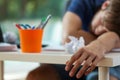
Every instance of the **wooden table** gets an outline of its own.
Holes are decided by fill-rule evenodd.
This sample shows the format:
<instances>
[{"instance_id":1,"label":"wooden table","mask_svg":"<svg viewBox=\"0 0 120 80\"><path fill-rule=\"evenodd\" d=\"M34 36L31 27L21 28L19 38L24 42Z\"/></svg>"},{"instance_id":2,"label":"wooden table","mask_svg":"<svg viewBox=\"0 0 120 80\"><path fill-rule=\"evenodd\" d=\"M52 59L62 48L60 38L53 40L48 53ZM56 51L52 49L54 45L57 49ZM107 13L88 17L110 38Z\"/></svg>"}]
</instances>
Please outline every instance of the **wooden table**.
<instances>
[{"instance_id":1,"label":"wooden table","mask_svg":"<svg viewBox=\"0 0 120 80\"><path fill-rule=\"evenodd\" d=\"M45 63L60 64L65 64L67 60L69 60L72 55L73 54L68 54L63 51L43 51L39 54L40 53L32 53L34 54L27 53L23 53L20 51L16 52L0 52L0 80L4 80L3 78L4 72L3 74L4 66L4 61L8 60L11 61L17 61L32 62ZM108 54L106 54L104 59L99 62L97 66L98 66L99 70L99 80L109 80L109 67L112 67L120 65L120 52L111 52Z\"/></svg>"}]
</instances>

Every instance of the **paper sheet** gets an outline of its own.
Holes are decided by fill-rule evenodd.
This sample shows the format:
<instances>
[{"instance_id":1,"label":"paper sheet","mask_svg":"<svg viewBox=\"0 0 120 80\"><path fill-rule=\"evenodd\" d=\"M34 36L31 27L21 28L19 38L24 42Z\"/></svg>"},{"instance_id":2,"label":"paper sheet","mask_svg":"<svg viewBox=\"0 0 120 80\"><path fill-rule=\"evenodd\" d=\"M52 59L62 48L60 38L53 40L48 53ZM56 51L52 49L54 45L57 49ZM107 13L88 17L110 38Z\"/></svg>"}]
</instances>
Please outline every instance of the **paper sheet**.
<instances>
[{"instance_id":1,"label":"paper sheet","mask_svg":"<svg viewBox=\"0 0 120 80\"><path fill-rule=\"evenodd\" d=\"M16 51L17 49L17 45L13 44L5 43L0 43L0 51Z\"/></svg>"},{"instance_id":2,"label":"paper sheet","mask_svg":"<svg viewBox=\"0 0 120 80\"><path fill-rule=\"evenodd\" d=\"M60 45L49 45L51 46L44 47L43 50L48 51L65 51L65 50L64 46Z\"/></svg>"}]
</instances>

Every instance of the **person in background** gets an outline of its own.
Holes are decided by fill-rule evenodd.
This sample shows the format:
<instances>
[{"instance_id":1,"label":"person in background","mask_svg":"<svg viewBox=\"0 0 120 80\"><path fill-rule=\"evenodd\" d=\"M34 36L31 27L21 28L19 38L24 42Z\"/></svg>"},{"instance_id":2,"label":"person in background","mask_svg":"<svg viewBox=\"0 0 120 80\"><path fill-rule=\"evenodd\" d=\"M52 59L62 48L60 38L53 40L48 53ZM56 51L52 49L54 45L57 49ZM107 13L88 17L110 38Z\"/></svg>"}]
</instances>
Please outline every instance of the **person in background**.
<instances>
[{"instance_id":1,"label":"person in background","mask_svg":"<svg viewBox=\"0 0 120 80\"><path fill-rule=\"evenodd\" d=\"M12 44L16 44L17 39L17 35L13 32L8 31L3 34L2 29L0 24L0 42L8 43Z\"/></svg>"},{"instance_id":2,"label":"person in background","mask_svg":"<svg viewBox=\"0 0 120 80\"><path fill-rule=\"evenodd\" d=\"M16 44L17 42L17 36L14 32L8 31L3 34L4 42L12 44Z\"/></svg>"},{"instance_id":3,"label":"person in background","mask_svg":"<svg viewBox=\"0 0 120 80\"><path fill-rule=\"evenodd\" d=\"M80 68L80 73L77 73L77 78L75 74L75 73L80 66L80 63L76 64L71 70L73 59L77 60L78 58L81 62L84 60L85 60L85 55L87 56L86 60L91 58L90 62L94 57L95 61L94 64L89 68L88 68L89 64L87 67L89 70L86 73L86 74L90 72L94 69L96 65L96 61L98 61L102 59L104 54L105 53L106 53L106 50L109 51L115 46L114 44L118 42L119 38L117 34L120 32L112 31L107 27L99 27L103 25L104 20L102 17L102 15L106 14L105 11L110 11L106 9L108 8L109 1L103 0L71 0L70 4L67 9L67 11L63 19L63 24L64 30L63 35L63 43L71 41L68 38L69 35L74 36L78 38L78 37L82 36L85 38L86 46L78 51L77 53L75 53L73 57L67 62L66 67L64 66L66 65L60 65L46 64L42 64L37 68L31 71L30 72L27 77L26 80L85 80L84 74L86 70L86 67L83 66L81 70ZM105 42L101 42L104 38L106 41L109 37L109 41L107 42L112 42L114 43L110 44L104 43L108 46L112 46L109 49L105 48L107 47L99 44L105 44L103 43ZM91 50L91 46L93 46L92 49L94 52L95 53L103 53L103 54L97 54L89 53L89 55L88 54ZM113 80L117 79L117 77L112 75L110 79ZM79 51L85 52L85 54L84 55L79 53ZM79 55L83 55L84 57L81 61L81 56ZM110 35L114 37L112 39L108 36ZM99 46L101 50L97 50ZM97 40L100 40L98 43ZM107 19L107 18L105 19L109 22ZM89 56L93 55L92 57ZM64 67L66 70L65 72ZM95 24L94 25L94 26L91 25ZM112 4L111 6L113 6ZM84 68L85 70L83 70ZM82 69L82 73L81 71ZM99 36L101 37L98 37ZM87 51L89 52L86 52ZM80 75L81 74L83 75Z\"/></svg>"}]
</instances>

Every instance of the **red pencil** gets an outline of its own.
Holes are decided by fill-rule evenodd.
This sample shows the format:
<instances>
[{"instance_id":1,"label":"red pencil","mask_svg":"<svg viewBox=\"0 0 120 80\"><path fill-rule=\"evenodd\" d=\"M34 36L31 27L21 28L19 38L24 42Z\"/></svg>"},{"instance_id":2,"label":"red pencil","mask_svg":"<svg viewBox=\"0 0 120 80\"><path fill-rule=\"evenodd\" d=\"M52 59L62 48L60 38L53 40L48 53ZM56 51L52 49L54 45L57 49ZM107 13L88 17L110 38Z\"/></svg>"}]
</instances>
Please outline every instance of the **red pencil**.
<instances>
[{"instance_id":1,"label":"red pencil","mask_svg":"<svg viewBox=\"0 0 120 80\"><path fill-rule=\"evenodd\" d=\"M22 29L19 24L16 24L16 26L18 29Z\"/></svg>"}]
</instances>

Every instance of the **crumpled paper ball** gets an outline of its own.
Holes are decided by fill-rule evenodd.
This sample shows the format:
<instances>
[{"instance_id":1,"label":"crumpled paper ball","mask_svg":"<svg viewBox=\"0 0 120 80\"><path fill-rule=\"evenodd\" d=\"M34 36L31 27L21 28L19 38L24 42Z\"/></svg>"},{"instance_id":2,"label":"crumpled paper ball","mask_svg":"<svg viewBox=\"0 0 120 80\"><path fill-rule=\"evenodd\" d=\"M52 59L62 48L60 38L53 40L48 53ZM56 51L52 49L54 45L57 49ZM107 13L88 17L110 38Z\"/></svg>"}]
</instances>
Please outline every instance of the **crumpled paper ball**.
<instances>
[{"instance_id":1,"label":"crumpled paper ball","mask_svg":"<svg viewBox=\"0 0 120 80\"><path fill-rule=\"evenodd\" d=\"M80 37L78 40L77 38L73 36L72 36L67 37L71 40L70 41L69 43L65 43L64 48L65 46L65 51L68 53L73 54L74 53L79 49L85 46L85 41L83 37Z\"/></svg>"}]
</instances>

